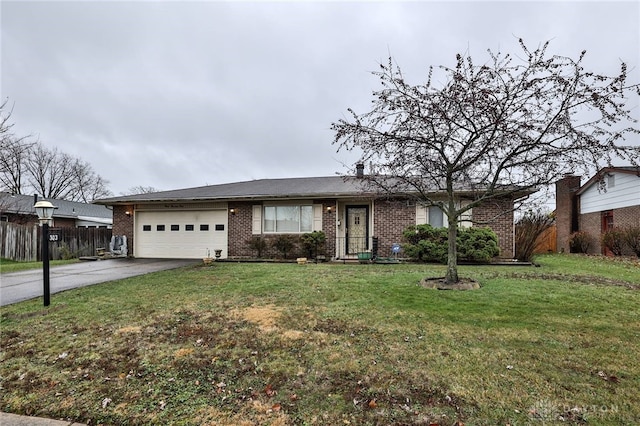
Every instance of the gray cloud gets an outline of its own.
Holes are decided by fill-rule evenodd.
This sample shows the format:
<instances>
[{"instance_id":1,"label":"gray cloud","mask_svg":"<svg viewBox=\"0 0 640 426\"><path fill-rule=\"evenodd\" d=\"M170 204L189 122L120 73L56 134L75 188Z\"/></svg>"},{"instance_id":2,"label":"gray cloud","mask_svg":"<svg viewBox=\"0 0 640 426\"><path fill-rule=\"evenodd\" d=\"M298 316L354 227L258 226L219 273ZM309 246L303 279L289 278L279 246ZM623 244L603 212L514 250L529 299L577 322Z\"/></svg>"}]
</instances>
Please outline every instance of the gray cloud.
<instances>
[{"instance_id":1,"label":"gray cloud","mask_svg":"<svg viewBox=\"0 0 640 426\"><path fill-rule=\"evenodd\" d=\"M17 133L38 135L41 141L89 161L97 172L110 181L115 195L137 185L169 189L267 177L326 175L344 171L341 163L352 163L358 155L335 151L329 125L346 114L347 107L365 111L379 82L370 73L391 53L410 81L423 81L429 65L452 64L456 53L468 51L481 62L487 48L516 52L518 36L534 44L552 39L552 52L576 57L582 49L588 49L587 65L598 71L614 72L622 59L634 68L633 79L640 82L639 4L635 2L261 2L1 2L2 35L2 97L16 104L13 117Z\"/></svg>"}]
</instances>

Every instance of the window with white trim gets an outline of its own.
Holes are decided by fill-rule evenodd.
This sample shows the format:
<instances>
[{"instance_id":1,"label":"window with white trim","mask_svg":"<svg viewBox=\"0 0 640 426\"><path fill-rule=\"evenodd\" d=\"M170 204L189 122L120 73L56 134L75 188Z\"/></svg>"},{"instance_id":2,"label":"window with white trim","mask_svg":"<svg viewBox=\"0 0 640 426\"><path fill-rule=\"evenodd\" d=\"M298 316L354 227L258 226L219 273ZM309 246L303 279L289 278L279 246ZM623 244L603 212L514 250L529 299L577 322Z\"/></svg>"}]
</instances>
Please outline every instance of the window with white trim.
<instances>
[{"instance_id":1,"label":"window with white trim","mask_svg":"<svg viewBox=\"0 0 640 426\"><path fill-rule=\"evenodd\" d=\"M435 228L444 227L448 227L448 219L439 206L426 206L417 204L416 209L416 225L425 224L429 224ZM467 228L472 226L472 209L469 209L460 215L458 219L458 224L460 227ZM462 200L460 205L466 206L470 201Z\"/></svg>"},{"instance_id":2,"label":"window with white trim","mask_svg":"<svg viewBox=\"0 0 640 426\"><path fill-rule=\"evenodd\" d=\"M264 206L263 215L263 233L295 233L312 232L314 220L313 205L280 205L278 206Z\"/></svg>"}]
</instances>

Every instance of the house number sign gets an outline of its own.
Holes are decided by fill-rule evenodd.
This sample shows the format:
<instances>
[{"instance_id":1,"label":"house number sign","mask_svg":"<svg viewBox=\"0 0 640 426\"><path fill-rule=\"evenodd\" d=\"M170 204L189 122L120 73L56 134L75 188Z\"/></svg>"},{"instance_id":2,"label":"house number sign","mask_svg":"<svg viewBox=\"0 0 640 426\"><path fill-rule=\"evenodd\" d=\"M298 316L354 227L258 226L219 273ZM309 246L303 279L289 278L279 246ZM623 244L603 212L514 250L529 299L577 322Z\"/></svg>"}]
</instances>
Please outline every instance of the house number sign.
<instances>
[{"instance_id":1,"label":"house number sign","mask_svg":"<svg viewBox=\"0 0 640 426\"><path fill-rule=\"evenodd\" d=\"M57 242L59 239L59 235L57 234L49 234L49 241L52 242Z\"/></svg>"}]
</instances>

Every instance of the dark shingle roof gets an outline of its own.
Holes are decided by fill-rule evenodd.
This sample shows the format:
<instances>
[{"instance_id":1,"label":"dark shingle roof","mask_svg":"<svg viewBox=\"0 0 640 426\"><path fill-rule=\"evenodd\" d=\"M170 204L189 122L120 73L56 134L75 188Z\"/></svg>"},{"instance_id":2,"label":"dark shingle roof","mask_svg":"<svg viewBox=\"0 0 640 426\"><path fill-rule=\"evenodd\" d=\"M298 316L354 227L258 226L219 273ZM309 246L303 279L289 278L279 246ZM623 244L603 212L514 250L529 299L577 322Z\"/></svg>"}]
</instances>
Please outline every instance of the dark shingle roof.
<instances>
[{"instance_id":1,"label":"dark shingle roof","mask_svg":"<svg viewBox=\"0 0 640 426\"><path fill-rule=\"evenodd\" d=\"M97 200L96 203L109 205L136 202L202 200L222 200L284 198L300 198L311 197L315 198L363 195L361 181L351 178L346 179L340 176L324 177L287 178L279 179L264 179L206 186L109 198Z\"/></svg>"}]
</instances>

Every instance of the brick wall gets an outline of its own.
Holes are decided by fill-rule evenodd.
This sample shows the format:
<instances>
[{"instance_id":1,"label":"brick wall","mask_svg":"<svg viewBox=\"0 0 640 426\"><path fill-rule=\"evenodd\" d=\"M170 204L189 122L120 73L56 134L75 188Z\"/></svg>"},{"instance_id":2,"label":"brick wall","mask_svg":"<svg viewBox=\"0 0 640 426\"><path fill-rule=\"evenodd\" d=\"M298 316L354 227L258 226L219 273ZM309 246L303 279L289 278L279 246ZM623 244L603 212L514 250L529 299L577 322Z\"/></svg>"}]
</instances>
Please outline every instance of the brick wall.
<instances>
[{"instance_id":1,"label":"brick wall","mask_svg":"<svg viewBox=\"0 0 640 426\"><path fill-rule=\"evenodd\" d=\"M602 254L602 246L600 241L602 226L602 212L594 212L580 215L579 222L580 230L588 233L592 238L592 243L589 248L589 254ZM612 210L614 227L640 226L640 206L636 206L626 207ZM635 254L626 247L624 255L633 255Z\"/></svg>"},{"instance_id":2,"label":"brick wall","mask_svg":"<svg viewBox=\"0 0 640 426\"><path fill-rule=\"evenodd\" d=\"M252 225L253 205L258 203L244 202L229 202L228 207L229 211L234 210L234 214L229 213L228 222L228 256L233 257L255 257L256 253L248 244L252 237Z\"/></svg>"},{"instance_id":3,"label":"brick wall","mask_svg":"<svg viewBox=\"0 0 640 426\"><path fill-rule=\"evenodd\" d=\"M391 255L391 248L394 243L402 243L402 233L407 226L416 225L416 207L414 203L409 203L405 200L381 200L374 203L374 231L372 236L377 237L379 242L378 255L382 257L386 257Z\"/></svg>"},{"instance_id":4,"label":"brick wall","mask_svg":"<svg viewBox=\"0 0 640 426\"><path fill-rule=\"evenodd\" d=\"M129 256L135 256L134 249L134 223L133 214L134 210L132 206L125 206L115 205L113 208L113 221L112 234L113 236L120 235L126 235L128 252ZM131 213L130 215L125 214L127 211Z\"/></svg>"},{"instance_id":5,"label":"brick wall","mask_svg":"<svg viewBox=\"0 0 640 426\"><path fill-rule=\"evenodd\" d=\"M499 257L510 259L514 257L514 222L513 203L511 199L496 199L488 202L472 209L472 219L475 226L488 226L497 234L500 251Z\"/></svg>"},{"instance_id":6,"label":"brick wall","mask_svg":"<svg viewBox=\"0 0 640 426\"><path fill-rule=\"evenodd\" d=\"M337 206L335 200L313 200L314 204L322 204L322 229L326 236L326 241L325 254L326 258L330 260L336 256L336 222ZM327 211L327 207L331 207L331 211Z\"/></svg>"},{"instance_id":7,"label":"brick wall","mask_svg":"<svg viewBox=\"0 0 640 426\"><path fill-rule=\"evenodd\" d=\"M601 212L594 212L592 213L583 214L579 216L579 230L587 233L591 238L591 243L589 247L588 253L593 254L600 254L602 250L600 242L601 228ZM568 246L569 235L567 235L565 244ZM570 252L567 249L566 252Z\"/></svg>"},{"instance_id":8,"label":"brick wall","mask_svg":"<svg viewBox=\"0 0 640 426\"><path fill-rule=\"evenodd\" d=\"M578 218L578 201L576 193L580 187L580 176L567 175L556 183L556 224L557 230L556 239L557 251L570 253L569 238L571 234L579 229Z\"/></svg>"},{"instance_id":9,"label":"brick wall","mask_svg":"<svg viewBox=\"0 0 640 426\"><path fill-rule=\"evenodd\" d=\"M228 251L230 257L240 257L255 258L257 255L257 251L251 248L249 243L253 237L260 236L266 243L266 247L262 253L262 257L267 258L277 258L283 256L278 250L272 247L274 241L279 235L268 234L252 235L252 225L253 205L261 204L256 202L230 202L228 206L229 210L234 209L235 214L229 214L228 237L229 250ZM322 204L322 225L326 238L325 256L329 259L335 256L335 249L336 227L335 222L336 208L336 204L335 200L314 200L312 204ZM297 248L292 253L287 255L289 258L307 255L300 244L297 240L300 234L290 234L296 237ZM326 210L330 205L331 211Z\"/></svg>"}]
</instances>

